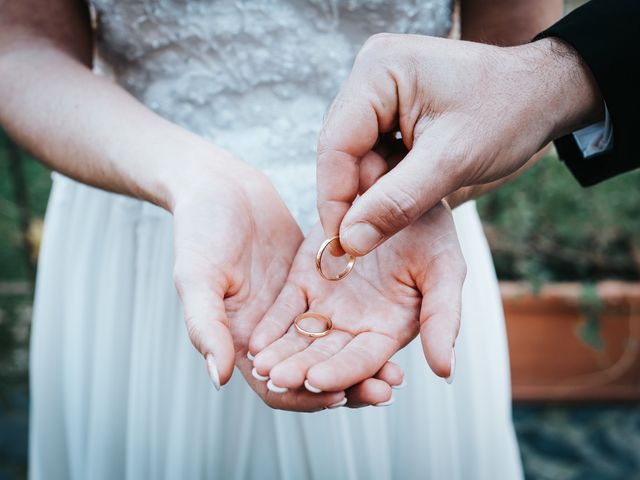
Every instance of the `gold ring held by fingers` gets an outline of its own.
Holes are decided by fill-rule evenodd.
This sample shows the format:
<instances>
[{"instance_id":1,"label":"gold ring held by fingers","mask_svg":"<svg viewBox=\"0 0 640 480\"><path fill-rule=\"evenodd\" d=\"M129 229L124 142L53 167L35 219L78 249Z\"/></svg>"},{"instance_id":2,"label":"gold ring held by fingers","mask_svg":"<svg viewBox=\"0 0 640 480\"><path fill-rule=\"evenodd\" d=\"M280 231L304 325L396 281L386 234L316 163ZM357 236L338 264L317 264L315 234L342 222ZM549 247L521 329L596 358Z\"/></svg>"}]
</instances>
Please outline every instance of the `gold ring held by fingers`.
<instances>
[{"instance_id":1,"label":"gold ring held by fingers","mask_svg":"<svg viewBox=\"0 0 640 480\"><path fill-rule=\"evenodd\" d=\"M325 279L331 281L337 281L342 279L348 275L351 271L355 265L356 257L347 254L348 260L346 267L339 273L335 276L330 276L326 275L322 269L322 258L325 251L329 245L335 241L339 240L339 236L337 235L326 239L320 247L316 255L316 268L319 274Z\"/></svg>"},{"instance_id":2,"label":"gold ring held by fingers","mask_svg":"<svg viewBox=\"0 0 640 480\"><path fill-rule=\"evenodd\" d=\"M333 324L331 320L325 316L317 313L312 312L309 312L298 315L293 322L296 329L300 334L312 338L317 338L326 336L330 332L333 327ZM326 327L324 331L315 332L307 330L302 327L299 322L306 318L315 318L323 321Z\"/></svg>"}]
</instances>

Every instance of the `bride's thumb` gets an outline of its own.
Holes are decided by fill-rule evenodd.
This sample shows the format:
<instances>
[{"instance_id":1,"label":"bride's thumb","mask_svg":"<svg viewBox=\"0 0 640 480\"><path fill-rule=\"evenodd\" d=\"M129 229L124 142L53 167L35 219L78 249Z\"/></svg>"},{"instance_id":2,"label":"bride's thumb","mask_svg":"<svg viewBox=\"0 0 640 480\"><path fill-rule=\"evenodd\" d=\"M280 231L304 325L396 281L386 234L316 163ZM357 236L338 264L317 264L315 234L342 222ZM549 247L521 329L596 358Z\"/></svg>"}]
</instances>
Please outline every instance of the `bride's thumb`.
<instances>
[{"instance_id":1,"label":"bride's thumb","mask_svg":"<svg viewBox=\"0 0 640 480\"><path fill-rule=\"evenodd\" d=\"M216 296L212 291L200 288L196 291L184 288L182 283L176 278L176 285L183 303L185 323L190 340L196 349L201 353L204 358L207 371L212 384L218 390L230 380L234 366L234 343L228 327L228 321L222 296Z\"/></svg>"}]
</instances>

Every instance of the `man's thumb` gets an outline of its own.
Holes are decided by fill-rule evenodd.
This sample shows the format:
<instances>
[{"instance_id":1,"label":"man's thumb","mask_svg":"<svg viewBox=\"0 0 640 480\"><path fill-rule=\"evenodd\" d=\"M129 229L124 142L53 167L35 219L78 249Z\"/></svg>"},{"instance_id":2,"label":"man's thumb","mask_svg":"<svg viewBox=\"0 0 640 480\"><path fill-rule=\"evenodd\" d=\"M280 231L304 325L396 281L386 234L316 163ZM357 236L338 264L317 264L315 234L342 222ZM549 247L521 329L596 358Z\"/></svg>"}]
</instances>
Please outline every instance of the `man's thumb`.
<instances>
[{"instance_id":1,"label":"man's thumb","mask_svg":"<svg viewBox=\"0 0 640 480\"><path fill-rule=\"evenodd\" d=\"M451 183L445 174L437 172L437 162L427 156L426 151L417 144L413 148L399 164L375 183L360 197L356 200L343 219L340 230L340 244L347 253L357 256L365 255L387 239L409 225L454 190L449 184Z\"/></svg>"}]
</instances>

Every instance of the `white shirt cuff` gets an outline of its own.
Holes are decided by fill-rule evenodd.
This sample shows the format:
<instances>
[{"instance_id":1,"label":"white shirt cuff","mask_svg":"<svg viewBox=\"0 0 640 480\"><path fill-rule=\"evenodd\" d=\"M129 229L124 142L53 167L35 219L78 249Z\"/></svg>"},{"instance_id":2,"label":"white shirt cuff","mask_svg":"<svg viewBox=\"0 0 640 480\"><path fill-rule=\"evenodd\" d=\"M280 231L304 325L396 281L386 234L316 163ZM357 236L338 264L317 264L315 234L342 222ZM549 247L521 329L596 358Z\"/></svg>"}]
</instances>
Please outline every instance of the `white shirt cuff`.
<instances>
[{"instance_id":1,"label":"white shirt cuff","mask_svg":"<svg viewBox=\"0 0 640 480\"><path fill-rule=\"evenodd\" d=\"M588 126L582 129L573 132L573 136L585 159L610 151L613 147L613 127L610 118L611 117L605 103L605 120Z\"/></svg>"}]
</instances>

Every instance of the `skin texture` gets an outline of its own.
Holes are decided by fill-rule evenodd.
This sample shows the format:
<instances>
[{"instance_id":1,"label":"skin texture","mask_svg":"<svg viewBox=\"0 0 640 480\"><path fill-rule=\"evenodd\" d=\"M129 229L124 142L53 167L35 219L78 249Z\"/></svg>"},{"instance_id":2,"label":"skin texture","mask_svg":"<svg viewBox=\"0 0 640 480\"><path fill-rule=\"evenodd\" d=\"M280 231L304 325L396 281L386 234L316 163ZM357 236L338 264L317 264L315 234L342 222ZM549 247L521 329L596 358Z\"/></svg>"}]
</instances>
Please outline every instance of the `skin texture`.
<instances>
[{"instance_id":1,"label":"skin texture","mask_svg":"<svg viewBox=\"0 0 640 480\"><path fill-rule=\"evenodd\" d=\"M496 182L491 187L499 186L504 178L516 175L538 151L552 139L598 119L602 112L601 99L589 71L571 49L559 41L548 39L517 47L503 47L420 36L383 34L372 37L359 53L350 76L331 107L318 143L318 207L326 235L340 234L342 247L352 255L363 255L414 221L442 199L463 188L481 186ZM378 180L353 203L360 189L360 170L370 161L380 164ZM494 24L485 31L504 39L518 41L523 35L508 35ZM472 32L471 26L466 28L463 14L463 31ZM394 143L397 130L403 141ZM379 153L381 145L388 151Z\"/></svg>"},{"instance_id":2,"label":"skin texture","mask_svg":"<svg viewBox=\"0 0 640 480\"><path fill-rule=\"evenodd\" d=\"M481 86L489 69L477 62L452 68L448 50L435 59L435 78L423 75L420 55L433 49L431 45L419 45L425 37L382 35L370 40L357 58L351 78L332 106L318 146L319 211L327 236L337 233L344 215L358 194L363 196L358 203L359 210L389 228L400 222L407 229L361 261L356 271L336 285L325 282L313 272L311 260L322 237L317 231L303 243L284 290L252 337L251 350L258 353L255 361L256 369L280 387L299 388L306 379L317 389L328 391L339 389L371 374L384 361L416 335L419 327L426 360L437 375L445 377L451 374L452 349L459 327L459 306L465 266L455 238L455 231L445 206L437 205L435 214L417 214L411 189L417 184L395 182L395 196L367 203L369 188L378 189L387 173L405 161L427 120L440 114L438 96L428 97L434 87L454 103L468 73ZM486 0L466 0L462 6L462 36L467 39L510 45L526 42L537 32L558 18L562 8L562 1ZM291 325L294 317L308 309L331 316L336 329L329 336L313 341L298 334ZM448 200L455 206L506 181L500 178L492 183L451 190ZM448 126L468 128L469 112L451 116ZM336 255L344 253L341 246L333 243L331 251ZM420 79L428 79L428 92L421 91ZM531 165L531 160L510 174L516 175ZM460 61L467 61L469 56L461 52ZM345 244L345 230L341 229L341 242ZM427 277L429 285L415 281ZM350 247L352 254L366 253ZM444 42L454 50L455 42ZM405 173L409 179L416 170ZM533 154L541 144L531 149Z\"/></svg>"},{"instance_id":3,"label":"skin texture","mask_svg":"<svg viewBox=\"0 0 640 480\"><path fill-rule=\"evenodd\" d=\"M299 228L266 177L226 151L156 115L118 86L93 74L90 69L93 48L91 27L86 2L78 0L0 0L0 123L15 140L50 167L70 177L97 187L155 203L173 214L175 229L175 282L184 307L186 327L192 342L201 354L209 357L221 384L228 382L235 364L263 400L272 407L306 411L322 409L344 398L344 391L317 396L303 390L276 397L250 375L252 365L245 355L250 334L280 292L302 238ZM402 371L392 364L381 367L375 378L354 386L349 395L363 404L378 403L380 383L402 382Z\"/></svg>"},{"instance_id":4,"label":"skin texture","mask_svg":"<svg viewBox=\"0 0 640 480\"><path fill-rule=\"evenodd\" d=\"M250 346L258 373L269 376L278 387L300 388L305 380L322 391L338 391L372 376L392 355L405 346L419 333L426 359L434 372L441 377L448 377L451 372L452 352L460 321L461 290L466 272L450 211L444 204L440 204L371 254L358 260L352 272L337 283L325 280L315 271L314 256L324 238L320 224L305 240L296 257L283 290L252 336ZM315 340L302 335L292 326L295 316L307 311L318 312L332 319L334 328L327 336Z\"/></svg>"}]
</instances>

